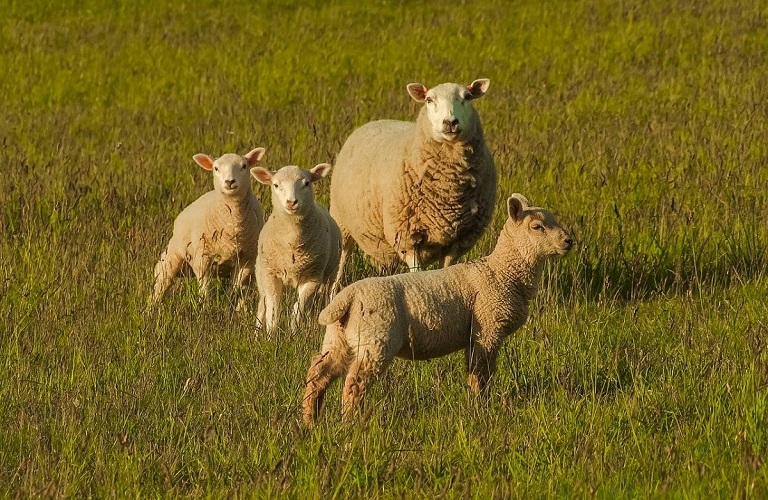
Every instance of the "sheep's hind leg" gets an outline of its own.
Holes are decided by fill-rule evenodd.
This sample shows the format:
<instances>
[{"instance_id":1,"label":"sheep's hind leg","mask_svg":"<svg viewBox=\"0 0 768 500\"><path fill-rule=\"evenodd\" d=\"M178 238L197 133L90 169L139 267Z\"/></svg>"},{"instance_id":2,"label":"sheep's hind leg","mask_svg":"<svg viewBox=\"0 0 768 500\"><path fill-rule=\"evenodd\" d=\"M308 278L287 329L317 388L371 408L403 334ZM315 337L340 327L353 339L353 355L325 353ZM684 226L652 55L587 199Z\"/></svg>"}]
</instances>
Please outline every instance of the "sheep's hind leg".
<instances>
[{"instance_id":1,"label":"sheep's hind leg","mask_svg":"<svg viewBox=\"0 0 768 500\"><path fill-rule=\"evenodd\" d=\"M352 420L355 415L362 406L363 400L369 386L377 377L383 373L386 368L387 364L383 358L383 354L370 349L359 354L357 359L353 362L347 372L342 397L342 420L348 422Z\"/></svg>"},{"instance_id":2,"label":"sheep's hind leg","mask_svg":"<svg viewBox=\"0 0 768 500\"><path fill-rule=\"evenodd\" d=\"M325 393L330 384L344 373L346 368L345 363L345 353L337 348L333 348L320 355L314 357L306 376L305 381L305 389L302 407L303 411L303 421L305 425L309 426L313 425L318 415L323 402Z\"/></svg>"}]
</instances>

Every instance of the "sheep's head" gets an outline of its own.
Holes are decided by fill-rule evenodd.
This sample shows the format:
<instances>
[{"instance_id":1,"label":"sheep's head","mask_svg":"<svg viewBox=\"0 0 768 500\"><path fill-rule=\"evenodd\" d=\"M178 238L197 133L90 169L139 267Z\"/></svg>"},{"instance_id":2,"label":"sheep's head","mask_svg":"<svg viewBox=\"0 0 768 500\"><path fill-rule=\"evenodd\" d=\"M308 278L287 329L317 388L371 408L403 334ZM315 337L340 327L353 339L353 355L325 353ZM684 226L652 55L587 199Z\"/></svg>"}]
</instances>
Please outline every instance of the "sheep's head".
<instances>
[{"instance_id":1,"label":"sheep's head","mask_svg":"<svg viewBox=\"0 0 768 500\"><path fill-rule=\"evenodd\" d=\"M331 169L331 164L323 163L317 165L310 170L305 170L295 166L285 166L276 172L272 172L262 167L256 167L250 172L261 184L271 185L273 206L275 210L280 210L290 215L304 214L314 203L313 191L311 185L327 176Z\"/></svg>"},{"instance_id":2,"label":"sheep's head","mask_svg":"<svg viewBox=\"0 0 768 500\"><path fill-rule=\"evenodd\" d=\"M215 160L209 156L201 153L194 155L193 160L203 168L213 172L214 182L215 189L225 195L235 197L244 195L250 191L249 168L259 161L263 156L265 152L265 148L257 148L242 156L230 153L226 154Z\"/></svg>"},{"instance_id":3,"label":"sheep's head","mask_svg":"<svg viewBox=\"0 0 768 500\"><path fill-rule=\"evenodd\" d=\"M450 83L444 83L430 89L419 83L412 83L406 86L410 95L416 102L425 103L427 117L431 126L433 139L439 142L467 142L475 132L477 116L471 101L483 96L489 87L489 79L477 79L467 86Z\"/></svg>"},{"instance_id":4,"label":"sheep's head","mask_svg":"<svg viewBox=\"0 0 768 500\"><path fill-rule=\"evenodd\" d=\"M561 227L552 213L542 208L529 206L527 199L516 192L507 201L508 213L509 217L505 225L505 232L511 235L515 235L515 241L521 253L525 254L532 260L554 256L567 254L573 245L573 241L565 230Z\"/></svg>"}]
</instances>

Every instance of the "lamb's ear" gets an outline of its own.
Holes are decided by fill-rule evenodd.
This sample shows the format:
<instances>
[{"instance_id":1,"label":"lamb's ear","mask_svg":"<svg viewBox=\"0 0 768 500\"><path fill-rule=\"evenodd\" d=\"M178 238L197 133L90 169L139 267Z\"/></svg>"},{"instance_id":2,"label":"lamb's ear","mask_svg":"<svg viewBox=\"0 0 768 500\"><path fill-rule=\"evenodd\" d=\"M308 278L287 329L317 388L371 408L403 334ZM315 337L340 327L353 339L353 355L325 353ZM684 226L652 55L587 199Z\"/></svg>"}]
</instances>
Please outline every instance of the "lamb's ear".
<instances>
[{"instance_id":1,"label":"lamb's ear","mask_svg":"<svg viewBox=\"0 0 768 500\"><path fill-rule=\"evenodd\" d=\"M262 167L253 167L250 171L252 176L259 182L266 185L271 185L272 181L272 177L273 173L266 169Z\"/></svg>"},{"instance_id":2,"label":"lamb's ear","mask_svg":"<svg viewBox=\"0 0 768 500\"><path fill-rule=\"evenodd\" d=\"M487 91L489 87L490 81L489 79L477 79L467 86L467 89L469 92L470 99L476 99L483 96Z\"/></svg>"},{"instance_id":3,"label":"lamb's ear","mask_svg":"<svg viewBox=\"0 0 768 500\"><path fill-rule=\"evenodd\" d=\"M200 153L193 156L193 160L199 165L203 168L209 171L213 169L213 165L214 161L211 157L205 154Z\"/></svg>"},{"instance_id":4,"label":"lamb's ear","mask_svg":"<svg viewBox=\"0 0 768 500\"><path fill-rule=\"evenodd\" d=\"M417 102L421 103L425 101L427 93L429 89L422 84L418 83L411 83L407 85L407 89L410 96Z\"/></svg>"},{"instance_id":5,"label":"lamb's ear","mask_svg":"<svg viewBox=\"0 0 768 500\"><path fill-rule=\"evenodd\" d=\"M262 147L253 149L243 157L247 159L249 166L256 163L262 159L265 153L266 149Z\"/></svg>"},{"instance_id":6,"label":"lamb's ear","mask_svg":"<svg viewBox=\"0 0 768 500\"><path fill-rule=\"evenodd\" d=\"M332 167L330 163L321 163L312 168L310 171L312 175L311 180L312 182L316 182L327 176L329 174Z\"/></svg>"},{"instance_id":7,"label":"lamb's ear","mask_svg":"<svg viewBox=\"0 0 768 500\"><path fill-rule=\"evenodd\" d=\"M508 217L518 222L521 218L522 213L528 205L527 199L521 195L516 193L508 198L507 203Z\"/></svg>"}]
</instances>

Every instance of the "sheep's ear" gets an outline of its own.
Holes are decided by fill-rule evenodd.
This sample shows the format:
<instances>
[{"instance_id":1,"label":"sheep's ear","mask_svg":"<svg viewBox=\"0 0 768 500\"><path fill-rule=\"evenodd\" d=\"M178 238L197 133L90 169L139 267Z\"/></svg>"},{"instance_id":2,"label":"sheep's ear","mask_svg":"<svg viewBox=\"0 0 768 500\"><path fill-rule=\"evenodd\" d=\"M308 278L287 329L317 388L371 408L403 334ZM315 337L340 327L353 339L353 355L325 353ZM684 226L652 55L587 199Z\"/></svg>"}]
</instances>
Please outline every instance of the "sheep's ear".
<instances>
[{"instance_id":1,"label":"sheep's ear","mask_svg":"<svg viewBox=\"0 0 768 500\"><path fill-rule=\"evenodd\" d=\"M262 159L265 153L266 149L262 147L253 149L243 157L247 159L249 166L256 163Z\"/></svg>"},{"instance_id":2,"label":"sheep's ear","mask_svg":"<svg viewBox=\"0 0 768 500\"><path fill-rule=\"evenodd\" d=\"M407 89L410 96L417 102L421 103L425 101L427 93L429 89L422 84L418 83L411 83L407 85Z\"/></svg>"},{"instance_id":3,"label":"sheep's ear","mask_svg":"<svg viewBox=\"0 0 768 500\"><path fill-rule=\"evenodd\" d=\"M193 156L193 160L199 165L203 168L209 171L213 169L213 165L214 161L211 157L205 154L200 153Z\"/></svg>"},{"instance_id":4,"label":"sheep's ear","mask_svg":"<svg viewBox=\"0 0 768 500\"><path fill-rule=\"evenodd\" d=\"M469 99L476 99L483 96L487 91L489 87L490 81L489 79L477 79L467 86L467 90L469 91Z\"/></svg>"},{"instance_id":5,"label":"sheep's ear","mask_svg":"<svg viewBox=\"0 0 768 500\"><path fill-rule=\"evenodd\" d=\"M516 193L509 197L507 201L508 217L518 222L521 218L522 213L528 205L527 199L521 195Z\"/></svg>"},{"instance_id":6,"label":"sheep's ear","mask_svg":"<svg viewBox=\"0 0 768 500\"><path fill-rule=\"evenodd\" d=\"M310 171L312 175L311 180L312 182L316 182L327 176L329 174L332 167L330 163L321 163L312 168Z\"/></svg>"},{"instance_id":7,"label":"sheep's ear","mask_svg":"<svg viewBox=\"0 0 768 500\"><path fill-rule=\"evenodd\" d=\"M250 171L252 176L259 182L266 185L270 185L272 183L272 179L273 173L266 169L262 167L253 167Z\"/></svg>"}]
</instances>

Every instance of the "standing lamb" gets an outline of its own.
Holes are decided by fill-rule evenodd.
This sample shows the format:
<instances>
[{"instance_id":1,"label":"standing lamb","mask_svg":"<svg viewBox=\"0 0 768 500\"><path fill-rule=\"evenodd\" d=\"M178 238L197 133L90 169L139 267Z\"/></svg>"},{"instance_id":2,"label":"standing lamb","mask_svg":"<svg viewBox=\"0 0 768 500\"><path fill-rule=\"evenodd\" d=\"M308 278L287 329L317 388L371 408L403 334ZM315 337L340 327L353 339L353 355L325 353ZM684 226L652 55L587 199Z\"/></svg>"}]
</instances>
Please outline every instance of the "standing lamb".
<instances>
[{"instance_id":1,"label":"standing lamb","mask_svg":"<svg viewBox=\"0 0 768 500\"><path fill-rule=\"evenodd\" d=\"M356 242L364 253L380 264L392 267L402 261L412 270L418 270L438 260L443 267L452 264L473 246L491 220L495 202L497 178L492 156L485 142L479 117L471 101L484 95L489 87L489 79L479 79L466 86L447 82L430 89L419 83L408 84L407 91L416 102L424 103L416 122L385 120L371 122L355 130L346 141L338 156L332 181L330 212L342 230L342 252L340 269L334 285L336 289L340 286L346 259Z\"/></svg>"},{"instance_id":2,"label":"standing lamb","mask_svg":"<svg viewBox=\"0 0 768 500\"><path fill-rule=\"evenodd\" d=\"M361 280L343 289L320 314L319 322L327 326L321 354L314 358L307 374L303 410L304 423L311 426L315 420L326 389L333 380L347 373L342 396L343 418L348 421L363 398L370 383L385 370L396 356L420 361L465 349L469 388L476 395L483 391L495 371L496 356L504 338L522 326L528 317L528 304L535 295L546 257L567 254L573 242L549 211L529 205L523 196L515 194L507 200L509 215L493 252L485 258L444 269Z\"/></svg>"},{"instance_id":3,"label":"standing lamb","mask_svg":"<svg viewBox=\"0 0 768 500\"><path fill-rule=\"evenodd\" d=\"M232 278L233 297L238 298L242 284L253 275L255 267L258 238L264 223L264 211L253 194L248 169L263 157L265 148L257 148L244 155L226 154L215 160L206 154L197 154L192 158L203 168L213 172L214 190L207 192L183 210L175 219L172 237L155 268L156 282L150 304L158 302L177 275L187 273L190 269L198 279L201 298L205 298L208 294L210 278L214 275ZM238 301L238 309L243 305L241 297Z\"/></svg>"},{"instance_id":4,"label":"standing lamb","mask_svg":"<svg viewBox=\"0 0 768 500\"><path fill-rule=\"evenodd\" d=\"M259 248L256 267L257 283L260 295L258 310L258 320L269 330L274 328L279 312L283 284L298 288L298 299L293 309L292 323L294 327L307 306L314 303L320 291L322 296L327 293L338 268L341 249L341 236L339 228L326 209L314 202L312 184L327 176L331 168L331 164L321 163L308 171L295 166L286 166L275 172L259 167L253 169L252 174L260 183L271 186L273 211L266 223L259 239Z\"/></svg>"}]
</instances>

